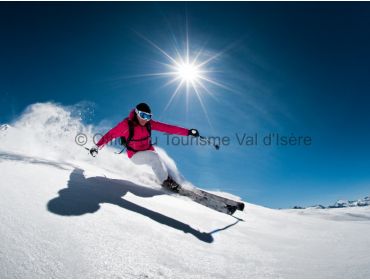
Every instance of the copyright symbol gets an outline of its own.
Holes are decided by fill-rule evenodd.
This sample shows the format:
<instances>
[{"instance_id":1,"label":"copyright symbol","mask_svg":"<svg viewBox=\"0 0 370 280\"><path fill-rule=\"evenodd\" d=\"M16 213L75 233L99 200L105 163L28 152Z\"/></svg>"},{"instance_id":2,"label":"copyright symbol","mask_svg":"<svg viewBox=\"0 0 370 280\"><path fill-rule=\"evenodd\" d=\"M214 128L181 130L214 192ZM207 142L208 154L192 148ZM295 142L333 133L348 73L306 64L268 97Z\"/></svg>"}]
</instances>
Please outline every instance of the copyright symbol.
<instances>
[{"instance_id":1,"label":"copyright symbol","mask_svg":"<svg viewBox=\"0 0 370 280\"><path fill-rule=\"evenodd\" d=\"M80 133L76 135L75 140L76 144L82 146L86 144L87 142L87 136L85 134L81 133Z\"/></svg>"}]
</instances>

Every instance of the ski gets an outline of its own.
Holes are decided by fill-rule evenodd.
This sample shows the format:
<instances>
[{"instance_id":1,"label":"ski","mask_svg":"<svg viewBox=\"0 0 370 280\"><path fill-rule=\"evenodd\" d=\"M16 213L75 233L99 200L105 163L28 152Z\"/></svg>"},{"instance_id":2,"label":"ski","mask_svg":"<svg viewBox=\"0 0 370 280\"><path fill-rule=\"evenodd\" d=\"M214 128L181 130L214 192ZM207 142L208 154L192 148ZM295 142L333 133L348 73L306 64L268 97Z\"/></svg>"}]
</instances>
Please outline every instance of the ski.
<instances>
[{"instance_id":1,"label":"ski","mask_svg":"<svg viewBox=\"0 0 370 280\"><path fill-rule=\"evenodd\" d=\"M244 203L213 194L203 190L195 188L191 189L184 188L180 185L172 181L171 185L163 186L167 189L171 191L180 195L188 197L193 200L193 201L212 209L223 213L231 215L237 210L244 211Z\"/></svg>"}]
</instances>

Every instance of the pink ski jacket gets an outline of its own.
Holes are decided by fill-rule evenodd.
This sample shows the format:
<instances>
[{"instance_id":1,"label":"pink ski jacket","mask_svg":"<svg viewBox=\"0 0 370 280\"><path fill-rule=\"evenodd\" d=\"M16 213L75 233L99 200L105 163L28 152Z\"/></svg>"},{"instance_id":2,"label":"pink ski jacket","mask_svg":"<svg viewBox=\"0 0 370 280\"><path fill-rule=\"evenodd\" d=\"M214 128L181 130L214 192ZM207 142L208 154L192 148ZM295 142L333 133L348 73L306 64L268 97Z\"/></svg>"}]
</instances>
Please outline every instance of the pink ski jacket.
<instances>
[{"instance_id":1,"label":"pink ski jacket","mask_svg":"<svg viewBox=\"0 0 370 280\"><path fill-rule=\"evenodd\" d=\"M139 151L150 150L154 151L154 147L151 145L148 130L146 126L142 126L134 121L134 131L132 139L128 145L133 149ZM129 135L129 128L127 119L125 119L109 131L101 138L97 144L98 147L101 148L112 140L119 137L124 137L127 139ZM183 136L188 136L188 129L172 125L167 124L154 120L150 120L151 130L159 131L171 134L175 134ZM134 120L135 116L135 110L132 110L128 117L131 120ZM127 155L130 159L136 152L131 150L127 150ZM135 141L135 140L145 139L140 141Z\"/></svg>"}]
</instances>

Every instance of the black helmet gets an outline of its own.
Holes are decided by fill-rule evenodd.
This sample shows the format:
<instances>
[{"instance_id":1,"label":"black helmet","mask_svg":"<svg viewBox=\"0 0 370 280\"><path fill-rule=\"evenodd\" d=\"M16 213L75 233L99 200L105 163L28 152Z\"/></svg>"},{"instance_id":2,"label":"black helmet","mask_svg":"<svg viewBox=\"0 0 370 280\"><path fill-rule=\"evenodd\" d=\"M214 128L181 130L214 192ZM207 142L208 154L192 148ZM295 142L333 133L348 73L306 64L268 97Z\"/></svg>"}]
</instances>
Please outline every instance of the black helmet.
<instances>
[{"instance_id":1,"label":"black helmet","mask_svg":"<svg viewBox=\"0 0 370 280\"><path fill-rule=\"evenodd\" d=\"M150 113L151 113L151 110L148 104L144 103L138 103L140 104L136 105L136 109L143 112Z\"/></svg>"}]
</instances>

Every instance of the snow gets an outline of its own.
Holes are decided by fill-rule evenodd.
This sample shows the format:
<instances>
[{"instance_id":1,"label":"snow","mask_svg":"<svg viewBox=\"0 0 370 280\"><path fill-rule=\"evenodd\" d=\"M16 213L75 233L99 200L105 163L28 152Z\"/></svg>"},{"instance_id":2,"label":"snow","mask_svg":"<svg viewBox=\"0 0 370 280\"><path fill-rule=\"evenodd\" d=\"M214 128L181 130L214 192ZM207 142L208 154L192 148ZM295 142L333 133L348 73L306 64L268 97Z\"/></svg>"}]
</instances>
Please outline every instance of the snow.
<instances>
[{"instance_id":1,"label":"snow","mask_svg":"<svg viewBox=\"0 0 370 280\"><path fill-rule=\"evenodd\" d=\"M0 125L0 131L4 131L8 129L9 127L9 125L7 124L4 124Z\"/></svg>"},{"instance_id":2,"label":"snow","mask_svg":"<svg viewBox=\"0 0 370 280\"><path fill-rule=\"evenodd\" d=\"M370 206L370 197L364 197L366 198L355 200L351 200L353 201L347 200L339 200L333 205L329 206L329 208L338 208L353 207L357 207Z\"/></svg>"},{"instance_id":3,"label":"snow","mask_svg":"<svg viewBox=\"0 0 370 280\"><path fill-rule=\"evenodd\" d=\"M361 199L353 200L344 200L342 199L338 200L333 204L326 207L322 205L316 205L308 207L294 206L293 209L316 209L335 208L342 208L355 207L359 207L370 206L370 197L368 196Z\"/></svg>"},{"instance_id":4,"label":"snow","mask_svg":"<svg viewBox=\"0 0 370 280\"><path fill-rule=\"evenodd\" d=\"M90 157L85 150L74 143L75 134L83 132L90 137L97 128L83 125L72 107L67 108L53 103L33 104L4 131L0 131L1 208L0 217L0 278L370 278L370 257L368 248L370 244L370 206L329 209L276 210L247 203L244 212L237 211L234 217L220 213L193 202L186 198L168 194L160 188L149 168L138 168L123 156L114 154L110 148L100 151L97 158ZM159 149L161 156L173 173L185 184L191 185L178 171L175 163L163 150Z\"/></svg>"}]
</instances>

